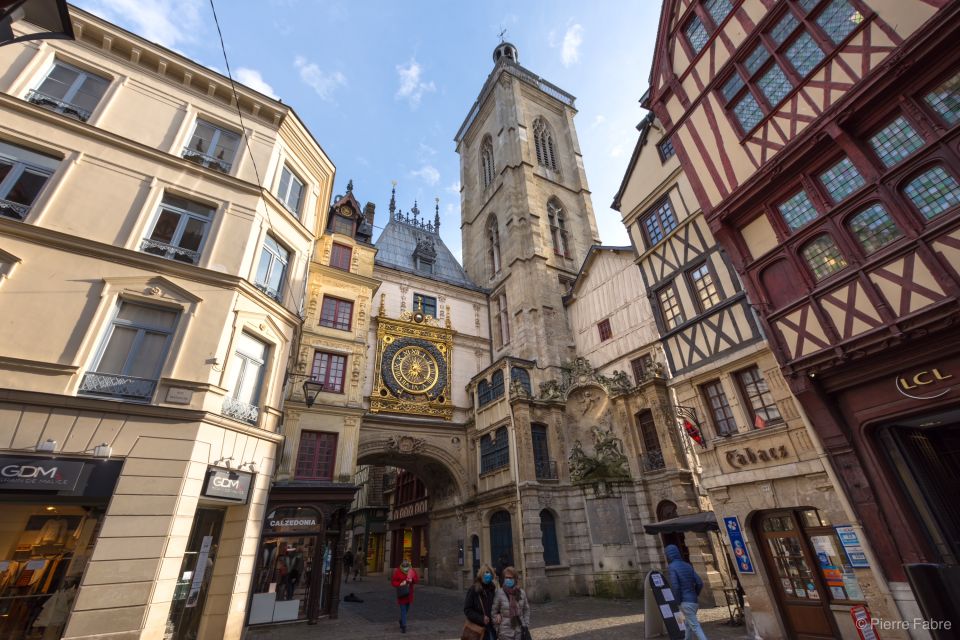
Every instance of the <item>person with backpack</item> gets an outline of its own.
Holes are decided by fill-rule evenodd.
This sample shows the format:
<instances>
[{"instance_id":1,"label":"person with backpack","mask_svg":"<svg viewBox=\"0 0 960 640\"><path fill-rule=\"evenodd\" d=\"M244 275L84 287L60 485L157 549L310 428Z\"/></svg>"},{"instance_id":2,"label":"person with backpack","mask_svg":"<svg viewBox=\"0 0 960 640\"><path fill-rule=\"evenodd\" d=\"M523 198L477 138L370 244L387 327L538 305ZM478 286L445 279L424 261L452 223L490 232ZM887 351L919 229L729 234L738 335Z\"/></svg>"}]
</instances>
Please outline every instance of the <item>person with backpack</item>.
<instances>
[{"instance_id":1,"label":"person with backpack","mask_svg":"<svg viewBox=\"0 0 960 640\"><path fill-rule=\"evenodd\" d=\"M498 640L525 640L529 638L530 608L526 593L521 589L517 572L513 565L503 568L502 574L503 580L501 587L497 591L492 610Z\"/></svg>"},{"instance_id":2,"label":"person with backpack","mask_svg":"<svg viewBox=\"0 0 960 640\"><path fill-rule=\"evenodd\" d=\"M679 607L684 616L685 640L690 640L694 638L698 640L708 640L697 618L698 608L698 596L703 587L703 581L697 574L690 563L683 560L679 546L671 544L666 546L665 551L666 558L669 562L668 569L670 586L680 602Z\"/></svg>"},{"instance_id":3,"label":"person with backpack","mask_svg":"<svg viewBox=\"0 0 960 640\"><path fill-rule=\"evenodd\" d=\"M419 577L408 560L403 560L400 565L394 570L391 581L392 586L396 588L397 603L400 609L400 617L399 621L401 633L406 633L407 621L410 606L414 598L414 585L419 581Z\"/></svg>"},{"instance_id":4,"label":"person with backpack","mask_svg":"<svg viewBox=\"0 0 960 640\"><path fill-rule=\"evenodd\" d=\"M464 607L464 613L469 624L465 626L463 637L470 637L479 640L496 640L497 636L492 611L493 604L497 593L497 584L494 571L487 563L480 567L473 584L466 592ZM475 631L476 635L472 635Z\"/></svg>"}]
</instances>

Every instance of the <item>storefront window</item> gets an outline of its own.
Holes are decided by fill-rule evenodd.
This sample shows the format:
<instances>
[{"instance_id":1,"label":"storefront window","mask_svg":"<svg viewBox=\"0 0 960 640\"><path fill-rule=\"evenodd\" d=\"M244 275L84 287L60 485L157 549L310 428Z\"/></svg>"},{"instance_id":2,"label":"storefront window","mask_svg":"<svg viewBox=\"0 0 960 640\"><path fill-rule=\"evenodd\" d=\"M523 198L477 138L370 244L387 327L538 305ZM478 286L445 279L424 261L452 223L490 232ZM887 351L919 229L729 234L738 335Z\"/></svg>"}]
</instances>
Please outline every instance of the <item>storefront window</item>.
<instances>
[{"instance_id":1,"label":"storefront window","mask_svg":"<svg viewBox=\"0 0 960 640\"><path fill-rule=\"evenodd\" d=\"M91 554L102 511L93 508L61 505L27 505L1 504L0 509L3 525L0 529L0 638L7 640L24 640L28 638L59 638L71 612L82 576Z\"/></svg>"},{"instance_id":2,"label":"storefront window","mask_svg":"<svg viewBox=\"0 0 960 640\"><path fill-rule=\"evenodd\" d=\"M174 592L164 640L192 640L197 637L200 622L215 563L225 511L221 509L198 508L187 544Z\"/></svg>"}]
</instances>

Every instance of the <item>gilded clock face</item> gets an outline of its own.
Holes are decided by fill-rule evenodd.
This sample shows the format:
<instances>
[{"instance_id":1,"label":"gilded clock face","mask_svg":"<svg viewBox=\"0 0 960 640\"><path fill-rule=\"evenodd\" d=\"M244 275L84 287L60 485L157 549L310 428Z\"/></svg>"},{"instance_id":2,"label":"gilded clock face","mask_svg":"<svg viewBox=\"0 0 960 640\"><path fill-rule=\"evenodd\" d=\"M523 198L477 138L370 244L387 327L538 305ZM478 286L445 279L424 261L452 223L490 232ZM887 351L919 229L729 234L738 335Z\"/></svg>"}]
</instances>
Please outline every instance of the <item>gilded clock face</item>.
<instances>
[{"instance_id":1,"label":"gilded clock face","mask_svg":"<svg viewBox=\"0 0 960 640\"><path fill-rule=\"evenodd\" d=\"M411 400L420 399L434 400L441 396L446 385L447 371L447 364L443 353L438 345L423 339L401 337L390 340L383 352L381 364L381 373L384 385L394 396Z\"/></svg>"},{"instance_id":2,"label":"gilded clock face","mask_svg":"<svg viewBox=\"0 0 960 640\"><path fill-rule=\"evenodd\" d=\"M437 362L429 351L418 345L412 345L400 348L393 357L390 365L394 378L399 386L410 393L424 393L435 387L438 381L439 367Z\"/></svg>"}]
</instances>

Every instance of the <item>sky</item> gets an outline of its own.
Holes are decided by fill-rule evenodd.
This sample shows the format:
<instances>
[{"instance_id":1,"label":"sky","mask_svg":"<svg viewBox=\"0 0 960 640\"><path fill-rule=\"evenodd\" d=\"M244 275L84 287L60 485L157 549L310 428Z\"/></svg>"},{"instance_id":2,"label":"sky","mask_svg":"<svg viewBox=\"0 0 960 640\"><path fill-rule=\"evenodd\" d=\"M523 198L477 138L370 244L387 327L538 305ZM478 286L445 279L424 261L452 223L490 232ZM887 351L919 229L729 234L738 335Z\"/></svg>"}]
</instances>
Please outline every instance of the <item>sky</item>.
<instances>
[{"instance_id":1,"label":"sky","mask_svg":"<svg viewBox=\"0 0 960 640\"><path fill-rule=\"evenodd\" d=\"M233 78L293 107L337 167L334 194L342 194L351 178L358 201L377 204L377 228L385 225L392 181L397 181L397 206L407 212L415 201L432 218L435 197L440 199L441 237L459 259L460 255L459 159L453 139L493 67L492 53L504 28L506 40L517 46L521 65L577 97L576 125L602 243L622 246L630 244L619 214L610 208L637 139L636 125L645 115L638 102L647 87L660 7L660 0L515 0L511 2L448 0L214 0ZM226 70L209 0L73 0L74 4L222 73Z\"/></svg>"}]
</instances>

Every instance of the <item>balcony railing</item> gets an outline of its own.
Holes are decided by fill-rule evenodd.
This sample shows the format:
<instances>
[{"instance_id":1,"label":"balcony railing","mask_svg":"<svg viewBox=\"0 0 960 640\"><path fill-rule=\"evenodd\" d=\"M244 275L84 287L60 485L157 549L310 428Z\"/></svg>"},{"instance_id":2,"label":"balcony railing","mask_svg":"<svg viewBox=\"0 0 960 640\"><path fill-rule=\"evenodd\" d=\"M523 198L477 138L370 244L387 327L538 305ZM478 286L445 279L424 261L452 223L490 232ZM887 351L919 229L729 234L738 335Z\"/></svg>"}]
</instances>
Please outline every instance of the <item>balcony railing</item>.
<instances>
[{"instance_id":1,"label":"balcony railing","mask_svg":"<svg viewBox=\"0 0 960 640\"><path fill-rule=\"evenodd\" d=\"M226 174L229 173L233 163L224 160L204 153L195 149L184 147L182 155L183 158L209 168Z\"/></svg>"},{"instance_id":2,"label":"balcony railing","mask_svg":"<svg viewBox=\"0 0 960 640\"><path fill-rule=\"evenodd\" d=\"M537 480L558 480L557 462L553 460L540 460L535 462L535 472Z\"/></svg>"},{"instance_id":3,"label":"balcony railing","mask_svg":"<svg viewBox=\"0 0 960 640\"><path fill-rule=\"evenodd\" d=\"M662 450L653 450L643 454L640 458L640 467L643 472L651 472L660 470L665 468L665 464L663 456Z\"/></svg>"},{"instance_id":4,"label":"balcony railing","mask_svg":"<svg viewBox=\"0 0 960 640\"><path fill-rule=\"evenodd\" d=\"M199 259L199 252L172 245L151 239L144 239L141 245L141 251L179 261L186 262L190 264L196 264Z\"/></svg>"},{"instance_id":5,"label":"balcony railing","mask_svg":"<svg viewBox=\"0 0 960 640\"><path fill-rule=\"evenodd\" d=\"M26 216L30 209L30 205L25 205L8 200L0 198L0 215L18 220L23 220Z\"/></svg>"},{"instance_id":6,"label":"balcony railing","mask_svg":"<svg viewBox=\"0 0 960 640\"><path fill-rule=\"evenodd\" d=\"M113 374L93 372L87 372L81 382L79 390L82 394L108 396L118 398L142 401L149 401L153 394L158 380Z\"/></svg>"},{"instance_id":7,"label":"balcony railing","mask_svg":"<svg viewBox=\"0 0 960 640\"><path fill-rule=\"evenodd\" d=\"M265 284L259 283L254 283L255 287L273 299L278 302L282 302L282 297L280 291L272 288Z\"/></svg>"},{"instance_id":8,"label":"balcony railing","mask_svg":"<svg viewBox=\"0 0 960 640\"><path fill-rule=\"evenodd\" d=\"M259 417L259 407L255 406L234 398L229 397L225 397L221 412L225 416L253 425L257 424Z\"/></svg>"},{"instance_id":9,"label":"balcony railing","mask_svg":"<svg viewBox=\"0 0 960 640\"><path fill-rule=\"evenodd\" d=\"M27 95L27 101L77 119L86 123L91 115L91 112L83 109L75 105L56 98L36 90L31 90Z\"/></svg>"}]
</instances>

